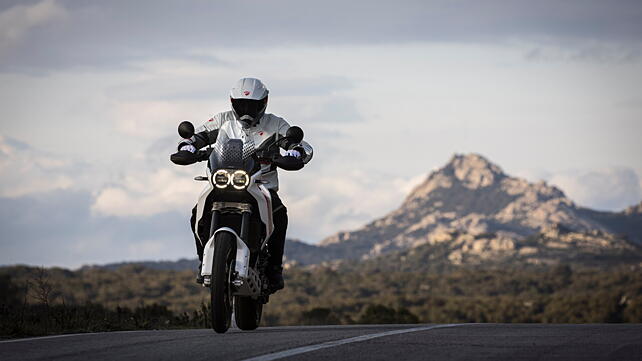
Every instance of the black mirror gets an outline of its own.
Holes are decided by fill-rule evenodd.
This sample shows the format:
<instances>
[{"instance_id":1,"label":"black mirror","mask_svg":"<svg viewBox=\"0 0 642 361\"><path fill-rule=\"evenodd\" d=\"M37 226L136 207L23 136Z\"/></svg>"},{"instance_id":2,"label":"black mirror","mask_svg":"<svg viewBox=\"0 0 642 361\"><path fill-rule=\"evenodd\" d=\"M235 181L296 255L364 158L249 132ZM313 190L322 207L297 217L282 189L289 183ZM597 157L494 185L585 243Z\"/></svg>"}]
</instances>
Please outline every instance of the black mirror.
<instances>
[{"instance_id":1,"label":"black mirror","mask_svg":"<svg viewBox=\"0 0 642 361\"><path fill-rule=\"evenodd\" d=\"M182 121L178 127L178 132L181 137L185 139L189 139L193 136L195 131L194 127L192 123L188 121Z\"/></svg>"},{"instance_id":2,"label":"black mirror","mask_svg":"<svg viewBox=\"0 0 642 361\"><path fill-rule=\"evenodd\" d=\"M302 129L300 127L296 126L292 126L287 130L286 135L290 142L294 143L298 143L302 141L304 137L304 133Z\"/></svg>"}]
</instances>

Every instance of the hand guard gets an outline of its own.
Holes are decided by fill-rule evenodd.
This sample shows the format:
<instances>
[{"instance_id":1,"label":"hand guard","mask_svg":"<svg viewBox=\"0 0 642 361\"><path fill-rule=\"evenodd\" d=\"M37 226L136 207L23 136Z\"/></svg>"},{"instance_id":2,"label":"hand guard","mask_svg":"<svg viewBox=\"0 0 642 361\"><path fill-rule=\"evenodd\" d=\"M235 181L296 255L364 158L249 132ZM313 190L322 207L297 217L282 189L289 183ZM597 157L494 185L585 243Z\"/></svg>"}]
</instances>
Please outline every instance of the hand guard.
<instances>
[{"instance_id":1,"label":"hand guard","mask_svg":"<svg viewBox=\"0 0 642 361\"><path fill-rule=\"evenodd\" d=\"M290 171L294 171L302 169L304 165L303 161L301 159L291 156L279 156L273 157L272 164L282 169Z\"/></svg>"},{"instance_id":2,"label":"hand guard","mask_svg":"<svg viewBox=\"0 0 642 361\"><path fill-rule=\"evenodd\" d=\"M175 153L170 156L170 160L174 163L178 165L190 165L200 161L208 160L208 152L204 151L200 151L193 153L188 150L182 150Z\"/></svg>"}]
</instances>

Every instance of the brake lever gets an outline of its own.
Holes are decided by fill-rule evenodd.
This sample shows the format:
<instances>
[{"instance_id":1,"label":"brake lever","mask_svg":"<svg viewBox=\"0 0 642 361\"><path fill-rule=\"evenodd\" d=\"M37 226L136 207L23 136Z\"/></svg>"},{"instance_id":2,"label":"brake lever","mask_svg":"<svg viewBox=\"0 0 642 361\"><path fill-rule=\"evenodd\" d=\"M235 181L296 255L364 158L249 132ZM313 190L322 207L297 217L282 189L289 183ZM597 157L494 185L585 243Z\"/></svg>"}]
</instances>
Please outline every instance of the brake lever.
<instances>
[{"instance_id":1,"label":"brake lever","mask_svg":"<svg viewBox=\"0 0 642 361\"><path fill-rule=\"evenodd\" d=\"M271 164L273 161L274 160L270 157L268 157L264 156L264 152L261 152L261 155L255 154L255 158L258 163L265 164Z\"/></svg>"},{"instance_id":2,"label":"brake lever","mask_svg":"<svg viewBox=\"0 0 642 361\"><path fill-rule=\"evenodd\" d=\"M205 151L199 150L196 154L196 158L198 162L208 160L210 153L209 151Z\"/></svg>"}]
</instances>

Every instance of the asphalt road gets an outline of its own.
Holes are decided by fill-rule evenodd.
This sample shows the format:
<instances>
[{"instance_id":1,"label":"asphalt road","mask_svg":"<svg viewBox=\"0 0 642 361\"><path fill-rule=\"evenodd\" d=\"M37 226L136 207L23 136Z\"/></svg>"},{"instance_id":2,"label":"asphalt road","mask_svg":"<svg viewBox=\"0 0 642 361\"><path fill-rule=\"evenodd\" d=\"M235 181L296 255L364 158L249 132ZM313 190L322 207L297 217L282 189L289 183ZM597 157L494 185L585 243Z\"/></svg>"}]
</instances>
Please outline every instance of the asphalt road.
<instances>
[{"instance_id":1,"label":"asphalt road","mask_svg":"<svg viewBox=\"0 0 642 361\"><path fill-rule=\"evenodd\" d=\"M268 327L251 332L232 330L222 336L209 330L137 331L54 336L0 342L0 360L193 360L244 360L263 361L280 359L299 360L642 360L642 324L572 325L511 324L457 324L453 325L411 325Z\"/></svg>"}]
</instances>

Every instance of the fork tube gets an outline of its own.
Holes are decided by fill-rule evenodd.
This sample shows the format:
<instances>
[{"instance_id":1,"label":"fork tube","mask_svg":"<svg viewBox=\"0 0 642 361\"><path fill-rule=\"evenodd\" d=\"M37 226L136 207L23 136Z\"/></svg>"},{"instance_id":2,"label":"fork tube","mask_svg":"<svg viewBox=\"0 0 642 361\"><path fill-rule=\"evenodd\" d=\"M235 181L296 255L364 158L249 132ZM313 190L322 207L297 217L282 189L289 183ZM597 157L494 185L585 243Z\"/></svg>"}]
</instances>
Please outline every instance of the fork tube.
<instances>
[{"instance_id":1,"label":"fork tube","mask_svg":"<svg viewBox=\"0 0 642 361\"><path fill-rule=\"evenodd\" d=\"M216 211L216 210L212 212L211 224L210 229L210 238L209 236L210 240L214 233L218 228L219 211Z\"/></svg>"},{"instance_id":2,"label":"fork tube","mask_svg":"<svg viewBox=\"0 0 642 361\"><path fill-rule=\"evenodd\" d=\"M250 220L250 212L243 212L242 214L241 231L240 238L247 243L247 238L249 230Z\"/></svg>"}]
</instances>

